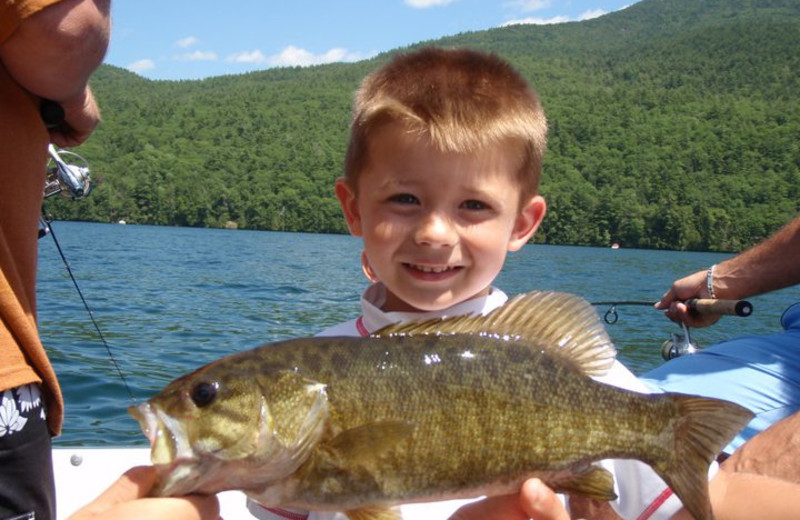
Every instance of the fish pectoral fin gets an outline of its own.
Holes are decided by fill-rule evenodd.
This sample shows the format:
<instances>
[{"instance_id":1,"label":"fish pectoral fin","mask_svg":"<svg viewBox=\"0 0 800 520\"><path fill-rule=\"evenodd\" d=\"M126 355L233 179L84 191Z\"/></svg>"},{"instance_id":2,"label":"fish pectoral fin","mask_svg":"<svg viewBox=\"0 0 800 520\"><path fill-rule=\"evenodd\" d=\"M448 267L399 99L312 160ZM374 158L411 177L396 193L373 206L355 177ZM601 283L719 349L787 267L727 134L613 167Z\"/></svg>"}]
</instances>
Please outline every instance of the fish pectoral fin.
<instances>
[{"instance_id":1,"label":"fish pectoral fin","mask_svg":"<svg viewBox=\"0 0 800 520\"><path fill-rule=\"evenodd\" d=\"M274 434L282 444L298 452L298 457L305 458L321 436L329 416L329 405L327 397L326 386L322 383L305 378L296 373L287 371L271 381L261 383L266 403L273 421L265 423L264 427Z\"/></svg>"},{"instance_id":2,"label":"fish pectoral fin","mask_svg":"<svg viewBox=\"0 0 800 520\"><path fill-rule=\"evenodd\" d=\"M557 483L552 485L553 489L557 492L578 495L590 498L606 501L615 500L617 496L614 490L614 480L612 474L603 468L595 465L591 465L585 470L574 474L563 479L559 479Z\"/></svg>"},{"instance_id":3,"label":"fish pectoral fin","mask_svg":"<svg viewBox=\"0 0 800 520\"><path fill-rule=\"evenodd\" d=\"M349 520L402 520L402 516L399 510L395 509L374 507L376 508L363 508L345 512L345 514Z\"/></svg>"},{"instance_id":4,"label":"fish pectoral fin","mask_svg":"<svg viewBox=\"0 0 800 520\"><path fill-rule=\"evenodd\" d=\"M342 460L359 464L371 461L397 447L412 436L415 426L407 421L381 421L360 426L341 432L327 443L329 448Z\"/></svg>"}]
</instances>

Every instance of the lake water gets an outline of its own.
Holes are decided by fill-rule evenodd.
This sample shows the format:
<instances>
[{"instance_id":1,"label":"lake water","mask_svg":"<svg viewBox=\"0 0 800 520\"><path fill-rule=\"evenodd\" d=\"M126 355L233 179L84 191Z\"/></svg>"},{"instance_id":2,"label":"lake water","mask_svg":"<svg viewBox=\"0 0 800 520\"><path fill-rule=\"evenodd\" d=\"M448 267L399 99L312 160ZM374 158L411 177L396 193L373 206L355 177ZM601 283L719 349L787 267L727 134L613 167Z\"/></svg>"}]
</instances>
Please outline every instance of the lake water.
<instances>
[{"instance_id":1,"label":"lake water","mask_svg":"<svg viewBox=\"0 0 800 520\"><path fill-rule=\"evenodd\" d=\"M350 236L59 222L53 223L55 234L117 363L137 401L144 400L179 375L222 356L275 340L311 335L328 326L354 317L360 312L359 297L366 284L360 269L361 241ZM50 237L40 239L38 307L41 334L60 379L67 403L63 435L56 440L56 445L143 445L147 442L125 408L133 403L85 308ZM496 284L510 294L540 289L574 292L593 302L640 300L655 302L674 279L729 257L724 254L530 245L511 255ZM606 327L618 347L620 359L638 374L661 363L661 343L680 329L650 307L620 305L618 323ZM786 306L800 299L800 289L794 288L752 299L755 314L747 318L726 317L714 327L692 330L692 337L702 346L740 335L779 331L779 318ZM597 306L599 314L604 314L609 306Z\"/></svg>"}]
</instances>

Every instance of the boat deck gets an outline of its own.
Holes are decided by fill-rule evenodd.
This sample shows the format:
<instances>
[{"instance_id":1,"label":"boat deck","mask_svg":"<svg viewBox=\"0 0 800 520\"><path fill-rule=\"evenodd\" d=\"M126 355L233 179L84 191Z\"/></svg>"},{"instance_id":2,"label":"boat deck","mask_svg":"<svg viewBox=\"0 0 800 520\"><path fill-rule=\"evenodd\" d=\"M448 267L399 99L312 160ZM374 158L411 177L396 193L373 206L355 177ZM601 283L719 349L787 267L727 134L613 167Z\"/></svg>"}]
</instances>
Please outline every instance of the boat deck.
<instances>
[{"instance_id":1,"label":"boat deck","mask_svg":"<svg viewBox=\"0 0 800 520\"><path fill-rule=\"evenodd\" d=\"M93 500L130 467L150 464L150 448L76 448L53 448L53 460L56 484L58 520L65 520L78 509ZM221 510L221 517L227 520L252 520L253 516L246 510L246 500L243 493L236 491L229 491L218 494Z\"/></svg>"}]
</instances>

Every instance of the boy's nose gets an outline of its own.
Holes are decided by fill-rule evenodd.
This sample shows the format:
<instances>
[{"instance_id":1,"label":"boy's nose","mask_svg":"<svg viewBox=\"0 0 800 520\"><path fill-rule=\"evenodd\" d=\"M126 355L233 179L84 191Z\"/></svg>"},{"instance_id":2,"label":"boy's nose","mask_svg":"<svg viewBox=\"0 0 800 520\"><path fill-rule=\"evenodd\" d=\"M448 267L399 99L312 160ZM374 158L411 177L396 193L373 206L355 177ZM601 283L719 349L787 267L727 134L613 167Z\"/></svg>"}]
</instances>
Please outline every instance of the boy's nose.
<instances>
[{"instance_id":1,"label":"boy's nose","mask_svg":"<svg viewBox=\"0 0 800 520\"><path fill-rule=\"evenodd\" d=\"M438 247L449 247L454 245L457 240L457 234L454 226L450 219L442 215L435 213L430 213L420 220L419 224L416 229L414 238L417 244Z\"/></svg>"}]
</instances>

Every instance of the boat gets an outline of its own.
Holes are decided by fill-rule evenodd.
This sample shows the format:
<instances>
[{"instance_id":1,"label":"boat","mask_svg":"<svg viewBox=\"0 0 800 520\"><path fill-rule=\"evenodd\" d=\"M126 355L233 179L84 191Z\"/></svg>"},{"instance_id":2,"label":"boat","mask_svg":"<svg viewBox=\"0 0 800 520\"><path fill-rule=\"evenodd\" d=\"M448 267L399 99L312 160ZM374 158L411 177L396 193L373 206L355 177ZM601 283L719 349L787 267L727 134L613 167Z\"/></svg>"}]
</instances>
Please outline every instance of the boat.
<instances>
[{"instance_id":1,"label":"boat","mask_svg":"<svg viewBox=\"0 0 800 520\"><path fill-rule=\"evenodd\" d=\"M150 447L53 447L53 461L56 485L57 513L57 520L67 520L70 515L96 498L125 472L132 467L150 464ZM402 505L403 518L412 518L418 520L425 520L449 518L458 508L476 499L458 499L432 503L415 503ZM247 508L246 496L241 491L226 491L217 494L220 506L220 518L227 520L251 520L255 518Z\"/></svg>"},{"instance_id":2,"label":"boat","mask_svg":"<svg viewBox=\"0 0 800 520\"><path fill-rule=\"evenodd\" d=\"M150 449L146 447L109 448L101 447L53 447L53 461L56 486L57 520L67 520L70 515L96 498L126 471L132 467L150 464ZM404 517L422 520L448 518L457 508L475 499L460 499L433 503L403 504L402 509ZM227 520L251 520L255 518L247 508L246 496L241 491L226 491L217 494L220 506L220 518Z\"/></svg>"},{"instance_id":3,"label":"boat","mask_svg":"<svg viewBox=\"0 0 800 520\"><path fill-rule=\"evenodd\" d=\"M52 451L56 488L57 520L66 520L70 515L96 498L126 471L132 467L150 464L150 447L107 448L103 447L54 447ZM217 494L220 504L220 516L226 520L251 520L255 517L247 511L245 495L238 491L227 491Z\"/></svg>"}]
</instances>

